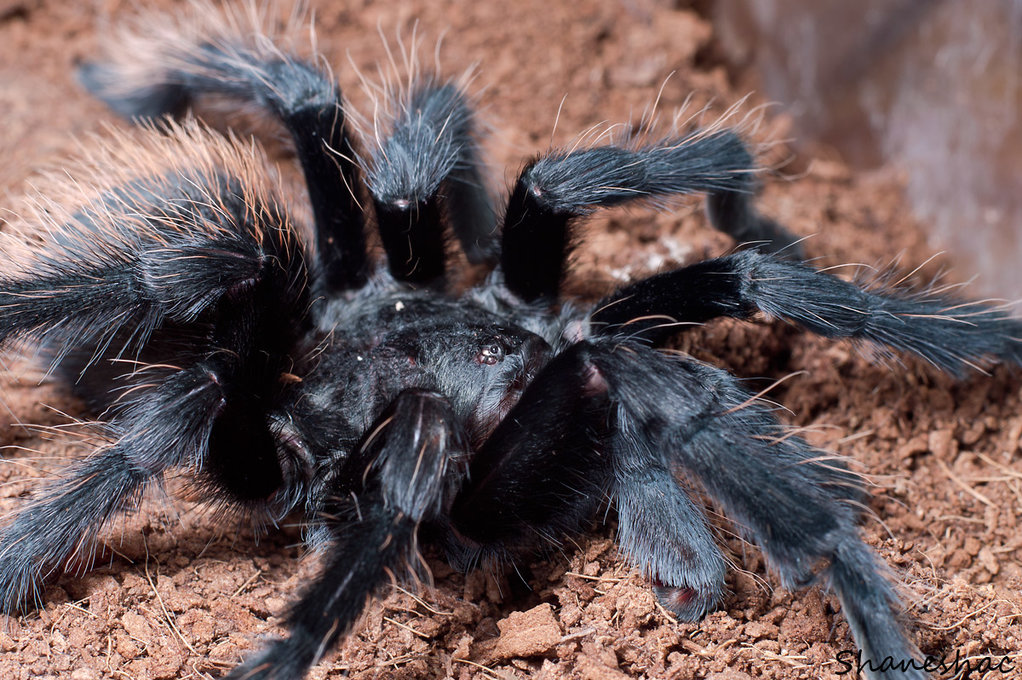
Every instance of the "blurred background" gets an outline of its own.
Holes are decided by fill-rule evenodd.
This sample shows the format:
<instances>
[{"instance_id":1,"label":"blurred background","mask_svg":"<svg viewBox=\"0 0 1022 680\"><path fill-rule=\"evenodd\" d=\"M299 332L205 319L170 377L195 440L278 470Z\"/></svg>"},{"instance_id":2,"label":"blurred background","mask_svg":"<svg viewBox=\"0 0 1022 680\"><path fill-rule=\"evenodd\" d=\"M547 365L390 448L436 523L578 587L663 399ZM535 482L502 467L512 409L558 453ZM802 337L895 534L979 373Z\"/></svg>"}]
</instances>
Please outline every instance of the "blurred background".
<instances>
[{"instance_id":1,"label":"blurred background","mask_svg":"<svg viewBox=\"0 0 1022 680\"><path fill-rule=\"evenodd\" d=\"M907 198L935 248L952 252L957 271L977 274L976 292L1022 298L1022 129L1019 112L1022 101L1022 0L982 0L976 3L935 0L718 0L708 5L726 61L766 97L781 103L794 119L795 144L820 155L836 154L856 170L868 170L889 162L904 170Z\"/></svg>"}]
</instances>

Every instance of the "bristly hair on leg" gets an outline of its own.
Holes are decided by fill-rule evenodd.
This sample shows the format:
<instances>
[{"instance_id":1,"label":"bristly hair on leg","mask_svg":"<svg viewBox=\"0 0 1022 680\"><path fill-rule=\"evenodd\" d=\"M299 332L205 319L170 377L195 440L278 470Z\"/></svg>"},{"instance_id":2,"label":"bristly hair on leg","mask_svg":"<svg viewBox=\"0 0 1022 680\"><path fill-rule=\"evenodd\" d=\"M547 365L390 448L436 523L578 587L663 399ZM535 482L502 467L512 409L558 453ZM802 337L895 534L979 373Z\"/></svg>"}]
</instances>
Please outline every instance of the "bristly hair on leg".
<instances>
[{"instance_id":1,"label":"bristly hair on leg","mask_svg":"<svg viewBox=\"0 0 1022 680\"><path fill-rule=\"evenodd\" d=\"M373 201L378 224L393 274L404 280L425 282L442 277L444 223L448 223L471 263L491 262L496 252L496 213L483 175L483 160L479 144L481 129L475 110L476 98L467 94L476 73L472 66L457 77L445 78L440 74L440 41L434 52L434 69L422 66L422 37L414 30L407 46L400 30L396 37L398 57L381 30L380 35L389 58L388 67L379 67L374 81L356 69L372 109L371 115L352 113L351 119L357 131L370 142L365 155L359 158Z\"/></svg>"},{"instance_id":2,"label":"bristly hair on leg","mask_svg":"<svg viewBox=\"0 0 1022 680\"><path fill-rule=\"evenodd\" d=\"M756 249L789 257L799 257L798 239L768 218L760 216L754 207L754 159L740 135L731 129L694 130L679 136L645 140L646 132L621 144L553 150L529 162L519 175L507 203L503 221L500 270L509 289L526 301L556 298L569 259L580 238L574 224L599 208L646 202L666 202L691 193L705 193L712 225Z\"/></svg>"},{"instance_id":3,"label":"bristly hair on leg","mask_svg":"<svg viewBox=\"0 0 1022 680\"><path fill-rule=\"evenodd\" d=\"M365 225L369 216L359 197L362 184L354 146L345 121L345 108L340 89L325 61L316 54L304 58L292 39L280 47L270 40L269 11L251 4L242 10L221 12L206 2L195 2L191 16L172 22L164 16L149 17L156 27L154 38L144 31L129 31L104 61L84 63L79 70L79 79L87 89L129 120L162 120L164 116L179 117L210 96L223 97L263 111L287 129L303 171L315 222L316 258L322 292L353 289L365 283L369 268L365 248ZM301 11L294 11L285 23L285 30L293 34L302 21ZM308 52L315 49L315 38L310 29Z\"/></svg>"},{"instance_id":4,"label":"bristly hair on leg","mask_svg":"<svg viewBox=\"0 0 1022 680\"><path fill-rule=\"evenodd\" d=\"M74 346L93 342L93 357L80 367L83 371L117 338L125 344L116 352L144 345L152 330L166 319L190 320L238 285L275 266L266 259L270 253L303 253L300 230L294 227L278 181L268 169L260 146L211 132L192 120L181 125L168 121L165 134L150 127L127 132L113 132L84 145L86 150L68 173L51 172L40 177L34 191L15 212L19 216L0 237L0 243L21 242L0 282L3 312L0 316L0 338L4 341L51 339L52 367L60 363ZM308 284L302 267L283 285L295 296ZM220 262L217 272L203 267L215 261Z\"/></svg>"},{"instance_id":5,"label":"bristly hair on leg","mask_svg":"<svg viewBox=\"0 0 1022 680\"><path fill-rule=\"evenodd\" d=\"M109 39L102 43L106 48L99 59L81 65L79 75L87 89L106 101L123 117L155 118L166 114L181 115L191 103L186 81L188 77L203 77L212 81L220 78L225 67L236 69L239 75L233 87L245 87L243 72L251 68L250 54L260 63L298 59L318 64L326 64L316 50L315 31L306 2L287 3L250 0L221 6L209 0L188 0L181 12L171 17L157 10L142 11L120 20L109 30ZM217 56L220 65L204 64L198 57L204 53Z\"/></svg>"}]
</instances>

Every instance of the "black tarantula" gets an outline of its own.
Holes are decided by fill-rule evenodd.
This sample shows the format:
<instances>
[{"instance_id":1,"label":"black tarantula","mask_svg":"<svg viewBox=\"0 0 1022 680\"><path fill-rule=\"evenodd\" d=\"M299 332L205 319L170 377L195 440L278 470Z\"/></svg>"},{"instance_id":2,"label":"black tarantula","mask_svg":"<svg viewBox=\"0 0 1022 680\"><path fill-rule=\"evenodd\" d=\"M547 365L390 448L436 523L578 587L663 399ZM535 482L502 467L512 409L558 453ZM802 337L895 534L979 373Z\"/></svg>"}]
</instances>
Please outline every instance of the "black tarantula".
<instances>
[{"instance_id":1,"label":"black tarantula","mask_svg":"<svg viewBox=\"0 0 1022 680\"><path fill-rule=\"evenodd\" d=\"M721 601L726 561L688 485L698 486L722 506L789 589L823 581L835 592L865 658L909 660L918 653L898 621L898 598L877 557L856 530L864 491L843 464L792 434L732 374L660 349L683 324L763 313L828 337L865 340L922 357L941 369L959 373L980 360L1022 361L1022 325L997 307L900 290L868 291L799 262L796 239L752 207L753 159L734 130L716 128L662 139L550 152L528 163L517 177L499 221L483 187L469 101L454 81L422 76L390 92L393 122L368 151L360 151L349 133L342 96L328 72L275 46L240 14L207 15L191 25L142 24L144 32L119 38L108 60L82 66L80 81L124 117L157 122L114 140L49 195L39 195L22 216L44 229L0 276L0 344L34 343L101 419L105 445L68 469L0 530L0 600L7 612L39 600L41 581L74 559L87 561L95 532L176 469L190 470L207 497L276 520L298 510L306 516L308 540L325 554L323 568L286 617L289 634L227 675L231 678L300 678L356 621L370 596L417 561L419 540L431 540L459 567L512 556L580 533L607 497L618 509L620 547L649 577L661 602L683 620L698 620ZM635 281L594 304L561 300L559 290L582 218L600 206L704 192L713 226L757 247ZM279 181L256 146L207 129L185 115L193 102L222 97L270 112L288 132L303 170L312 213L286 205ZM494 264L486 281L457 296L445 282L445 230L449 227L469 260ZM368 227L374 224L387 259L378 268L367 252ZM912 669L890 675L923 677Z\"/></svg>"}]
</instances>

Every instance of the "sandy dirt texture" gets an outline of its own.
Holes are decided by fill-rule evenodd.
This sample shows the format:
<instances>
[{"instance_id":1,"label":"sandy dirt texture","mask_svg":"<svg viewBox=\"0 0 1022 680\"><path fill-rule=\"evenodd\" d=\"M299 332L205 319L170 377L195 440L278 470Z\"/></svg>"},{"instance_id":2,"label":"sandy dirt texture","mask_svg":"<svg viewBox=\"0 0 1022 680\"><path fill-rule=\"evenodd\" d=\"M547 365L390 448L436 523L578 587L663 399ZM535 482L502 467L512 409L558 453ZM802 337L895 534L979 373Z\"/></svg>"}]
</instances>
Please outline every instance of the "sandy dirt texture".
<instances>
[{"instance_id":1,"label":"sandy dirt texture","mask_svg":"<svg viewBox=\"0 0 1022 680\"><path fill-rule=\"evenodd\" d=\"M884 362L847 343L826 341L781 324L721 321L687 332L677 347L762 386L794 373L770 393L812 442L849 457L872 481L863 535L893 568L904 587L917 639L924 653L1002 658L1022 668L1022 451L1021 373L1001 368L957 382L916 361ZM486 572L458 573L432 557L435 587L390 592L371 604L354 634L310 673L309 678L597 679L652 678L729 680L838 677L837 652L855 648L835 597L818 588L788 593L767 573L760 552L724 531L724 545L733 563L722 607L698 624L677 624L660 609L644 579L617 552L613 514L606 526L523 569L529 588ZM318 0L314 3L320 46L355 104L364 103L354 66L369 75L386 55L379 35L417 30L431 47L442 34L441 62L449 74L479 63L473 87L492 131L486 141L495 187L504 192L522 160L608 121L635 121L654 101L666 121L683 105L709 123L745 96L715 57L713 28L694 7L650 0L553 2L383 2ZM288 526L257 539L249 528L221 522L183 499L159 498L104 533L101 564L82 577L67 575L50 581L41 610L12 618L0 630L0 679L151 680L216 678L275 634L288 603L316 571L316 559L303 559L300 529ZM75 84L74 63L97 53L103 26L130 9L127 2L0 1L0 209L14 205L34 173L74 153L81 139L121 123ZM753 113L746 129L768 167L760 208L807 239L804 247L819 266L892 263L924 278L948 265L955 281L954 254L935 258L902 198L903 179L894 170L854 175L838 162L791 156L783 141L799 133L754 95L740 103L734 123ZM708 227L698 199L661 214L643 209L607 212L590 222L569 287L599 293L624 280L723 253L734 244ZM89 445L26 425L61 426L70 416L87 416L67 391L20 359L2 374L0 514L23 508L33 490Z\"/></svg>"}]
</instances>

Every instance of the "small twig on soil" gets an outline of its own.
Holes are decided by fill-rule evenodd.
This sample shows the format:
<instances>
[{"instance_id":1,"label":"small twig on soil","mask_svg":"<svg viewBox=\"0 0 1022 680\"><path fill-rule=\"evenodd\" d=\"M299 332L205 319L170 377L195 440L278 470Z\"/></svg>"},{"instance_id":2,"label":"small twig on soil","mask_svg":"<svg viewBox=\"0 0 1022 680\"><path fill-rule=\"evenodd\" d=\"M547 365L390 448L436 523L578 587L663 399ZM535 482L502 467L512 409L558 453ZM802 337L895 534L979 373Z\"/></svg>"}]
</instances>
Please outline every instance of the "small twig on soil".
<instances>
[{"instance_id":1,"label":"small twig on soil","mask_svg":"<svg viewBox=\"0 0 1022 680\"><path fill-rule=\"evenodd\" d=\"M452 657L452 661L462 663L476 667L482 670L487 675L495 680L507 680L507 676L502 675L486 666L470 660L456 657Z\"/></svg>"},{"instance_id":2,"label":"small twig on soil","mask_svg":"<svg viewBox=\"0 0 1022 680\"><path fill-rule=\"evenodd\" d=\"M409 626L389 617L384 616L383 620L387 621L397 626L406 630L423 639L431 639L429 636Z\"/></svg>"},{"instance_id":3,"label":"small twig on soil","mask_svg":"<svg viewBox=\"0 0 1022 680\"><path fill-rule=\"evenodd\" d=\"M232 669L236 667L238 663L224 660L217 660L207 657L202 660L204 665L208 665L220 669ZM217 644L213 649L216 649L225 644L229 644L230 640L225 638L222 642Z\"/></svg>"},{"instance_id":4,"label":"small twig on soil","mask_svg":"<svg viewBox=\"0 0 1022 680\"><path fill-rule=\"evenodd\" d=\"M440 611L431 606L422 599L406 589L398 585L394 585L394 589L408 596L425 609L433 614L447 616L454 616L453 612Z\"/></svg>"},{"instance_id":5,"label":"small twig on soil","mask_svg":"<svg viewBox=\"0 0 1022 680\"><path fill-rule=\"evenodd\" d=\"M704 656L708 655L707 651L705 647L688 638L683 638L680 643L684 649L693 654Z\"/></svg>"},{"instance_id":6,"label":"small twig on soil","mask_svg":"<svg viewBox=\"0 0 1022 680\"><path fill-rule=\"evenodd\" d=\"M808 664L801 662L808 658L804 655L778 654L764 649L759 648L752 644L746 643L742 643L742 647L754 651L770 660L782 662L794 668L809 668Z\"/></svg>"},{"instance_id":7,"label":"small twig on soil","mask_svg":"<svg viewBox=\"0 0 1022 680\"><path fill-rule=\"evenodd\" d=\"M603 582L618 583L626 580L625 578L617 577L592 576L576 572L566 571L563 575L571 576L587 580Z\"/></svg>"},{"instance_id":8,"label":"small twig on soil","mask_svg":"<svg viewBox=\"0 0 1022 680\"><path fill-rule=\"evenodd\" d=\"M1017 479L1022 479L1022 473L1018 472L1013 469L1002 464L996 461L987 455L981 452L976 454L980 459L992 466L1004 472L1009 477Z\"/></svg>"},{"instance_id":9,"label":"small twig on soil","mask_svg":"<svg viewBox=\"0 0 1022 680\"><path fill-rule=\"evenodd\" d=\"M170 628L192 654L197 655L199 654L186 639L177 627L158 591L152 578L149 571L149 562L148 555L144 565L144 572L147 580L153 592L167 622Z\"/></svg>"},{"instance_id":10,"label":"small twig on soil","mask_svg":"<svg viewBox=\"0 0 1022 680\"><path fill-rule=\"evenodd\" d=\"M68 603L67 606L78 610L84 613L93 618L98 618L97 614L94 613L75 603Z\"/></svg>"},{"instance_id":11,"label":"small twig on soil","mask_svg":"<svg viewBox=\"0 0 1022 680\"><path fill-rule=\"evenodd\" d=\"M980 518L961 516L963 515L942 515L936 518L939 520L949 520L967 522L978 524L986 524L985 520Z\"/></svg>"},{"instance_id":12,"label":"small twig on soil","mask_svg":"<svg viewBox=\"0 0 1022 680\"><path fill-rule=\"evenodd\" d=\"M385 662L379 662L375 665L379 666L397 666L404 663L411 661L418 657L414 655L409 654L393 658Z\"/></svg>"},{"instance_id":13,"label":"small twig on soil","mask_svg":"<svg viewBox=\"0 0 1022 680\"><path fill-rule=\"evenodd\" d=\"M688 638L682 638L681 643L682 647L691 653L701 657L707 658L715 656L719 650L725 648L734 642L734 638L721 644L713 646L712 648L702 646Z\"/></svg>"},{"instance_id":14,"label":"small twig on soil","mask_svg":"<svg viewBox=\"0 0 1022 680\"><path fill-rule=\"evenodd\" d=\"M232 597L235 597L239 595L253 582L262 574L262 570L257 568L257 571L252 575L243 583L239 587L233 594Z\"/></svg>"},{"instance_id":15,"label":"small twig on soil","mask_svg":"<svg viewBox=\"0 0 1022 680\"><path fill-rule=\"evenodd\" d=\"M1008 488L1009 487L1019 500L1022 504L1022 491L1020 491L1018 483L1007 484Z\"/></svg>"},{"instance_id":16,"label":"small twig on soil","mask_svg":"<svg viewBox=\"0 0 1022 680\"><path fill-rule=\"evenodd\" d=\"M569 634L563 636L557 644L562 644L566 642L592 634L596 633L596 628L587 628L582 630Z\"/></svg>"},{"instance_id":17,"label":"small twig on soil","mask_svg":"<svg viewBox=\"0 0 1022 680\"><path fill-rule=\"evenodd\" d=\"M981 502L988 506L994 506L993 502L988 498L968 485L955 475L949 466L943 460L937 459L937 462L949 478L953 482L963 490Z\"/></svg>"},{"instance_id":18,"label":"small twig on soil","mask_svg":"<svg viewBox=\"0 0 1022 680\"><path fill-rule=\"evenodd\" d=\"M1015 477L1008 475L1003 475L1001 476L982 476L969 478L969 481L983 483L1000 482L1004 481L1004 482L1013 480Z\"/></svg>"},{"instance_id":19,"label":"small twig on soil","mask_svg":"<svg viewBox=\"0 0 1022 680\"><path fill-rule=\"evenodd\" d=\"M200 671L197 667L194 661L190 666L192 670L195 677L207 679L207 680L211 678L210 674L204 671ZM185 676L181 679L184 680L189 676Z\"/></svg>"},{"instance_id":20,"label":"small twig on soil","mask_svg":"<svg viewBox=\"0 0 1022 680\"><path fill-rule=\"evenodd\" d=\"M993 600L971 612L957 622L949 626L939 627L932 627L929 629L936 631L945 631L954 630L961 627L964 622L982 612L998 602L1005 602L1005 600Z\"/></svg>"}]
</instances>

